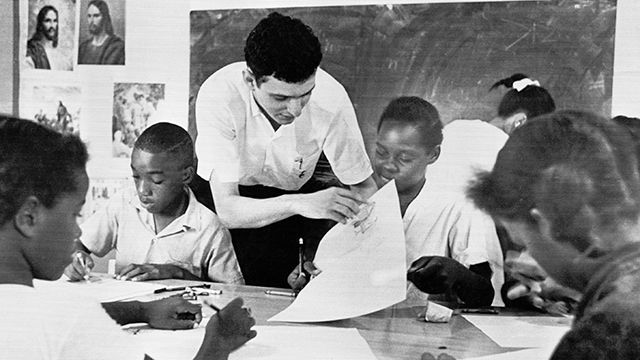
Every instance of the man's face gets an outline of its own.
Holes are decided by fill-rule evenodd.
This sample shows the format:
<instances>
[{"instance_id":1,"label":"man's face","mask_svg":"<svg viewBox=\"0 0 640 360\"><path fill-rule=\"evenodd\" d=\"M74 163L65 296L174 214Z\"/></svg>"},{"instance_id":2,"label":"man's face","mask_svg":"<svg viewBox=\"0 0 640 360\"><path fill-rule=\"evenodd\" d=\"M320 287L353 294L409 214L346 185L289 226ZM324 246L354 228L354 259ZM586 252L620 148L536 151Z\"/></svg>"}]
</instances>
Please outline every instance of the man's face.
<instances>
[{"instance_id":1,"label":"man's face","mask_svg":"<svg viewBox=\"0 0 640 360\"><path fill-rule=\"evenodd\" d=\"M172 208L175 204L178 196L182 194L184 190L185 180L185 169L175 157L165 152L156 154L150 153L140 149L134 148L131 158L131 164L132 174L136 188L140 203L147 211L154 214L171 212Z\"/></svg>"},{"instance_id":2,"label":"man's face","mask_svg":"<svg viewBox=\"0 0 640 360\"><path fill-rule=\"evenodd\" d=\"M88 20L89 32L94 35L100 34L103 30L104 26L103 25L103 18L101 12L96 6L92 5L87 8L87 16Z\"/></svg>"},{"instance_id":3,"label":"man's face","mask_svg":"<svg viewBox=\"0 0 640 360\"><path fill-rule=\"evenodd\" d=\"M374 178L379 188L394 178L399 193L409 192L424 184L427 166L435 161L439 157L436 149L428 149L423 140L419 131L411 125L390 119L383 122L377 135L375 153L373 158Z\"/></svg>"},{"instance_id":4,"label":"man's face","mask_svg":"<svg viewBox=\"0 0 640 360\"><path fill-rule=\"evenodd\" d=\"M303 82L294 84L285 82L268 75L259 85L254 80L251 86L253 95L256 101L269 116L280 125L286 125L291 123L301 114L303 109L310 99L311 93L315 86L315 74Z\"/></svg>"},{"instance_id":5,"label":"man's face","mask_svg":"<svg viewBox=\"0 0 640 360\"><path fill-rule=\"evenodd\" d=\"M57 40L58 32L58 17L55 11L49 10L46 14L43 21L44 34L47 39L53 41Z\"/></svg>"}]
</instances>

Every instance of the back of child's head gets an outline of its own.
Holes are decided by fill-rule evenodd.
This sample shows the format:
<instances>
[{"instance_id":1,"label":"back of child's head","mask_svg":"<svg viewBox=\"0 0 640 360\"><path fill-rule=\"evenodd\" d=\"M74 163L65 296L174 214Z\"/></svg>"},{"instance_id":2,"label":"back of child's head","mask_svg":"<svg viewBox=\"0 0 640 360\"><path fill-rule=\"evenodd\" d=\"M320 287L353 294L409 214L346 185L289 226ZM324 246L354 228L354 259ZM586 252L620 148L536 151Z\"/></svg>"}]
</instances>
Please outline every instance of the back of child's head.
<instances>
[{"instance_id":1,"label":"back of child's head","mask_svg":"<svg viewBox=\"0 0 640 360\"><path fill-rule=\"evenodd\" d=\"M498 107L498 111L497 115L502 118L506 118L518 112L524 112L527 118L531 118L552 112L556 109L554 100L546 89L542 87L538 81L530 79L527 75L520 73L516 73L509 77L498 81L491 86L490 91L500 86L506 86L509 90L503 97Z\"/></svg>"},{"instance_id":2,"label":"back of child's head","mask_svg":"<svg viewBox=\"0 0 640 360\"><path fill-rule=\"evenodd\" d=\"M177 125L165 122L160 122L149 127L139 136L134 145L134 149L141 150L153 154L168 153L176 162L185 167L194 165L194 151L193 142L188 132L181 127Z\"/></svg>"},{"instance_id":3,"label":"back of child's head","mask_svg":"<svg viewBox=\"0 0 640 360\"><path fill-rule=\"evenodd\" d=\"M31 121L0 115L0 225L5 223L15 216L19 208L29 196L35 196L47 208L53 207L60 194L71 193L77 190L77 181L78 171L84 171L88 157L86 146L78 137L71 135L63 135Z\"/></svg>"},{"instance_id":4,"label":"back of child's head","mask_svg":"<svg viewBox=\"0 0 640 360\"><path fill-rule=\"evenodd\" d=\"M479 175L477 181L469 188L469 194L479 207L500 218L533 222L530 212L534 207L539 209L551 219L553 233L556 240L569 242L580 251L592 246L590 230L595 226L607 228L623 221L637 221L640 211L640 176L638 172L637 159L631 139L623 129L612 121L590 113L574 111L557 111L534 119L515 130L499 153L493 171Z\"/></svg>"},{"instance_id":5,"label":"back of child's head","mask_svg":"<svg viewBox=\"0 0 640 360\"><path fill-rule=\"evenodd\" d=\"M304 24L301 20L273 12L259 22L249 35L244 48L245 60L259 84L262 77L271 76L288 83L299 83L307 80L314 74L322 59L322 52L320 43L310 27Z\"/></svg>"},{"instance_id":6,"label":"back of child's head","mask_svg":"<svg viewBox=\"0 0 640 360\"><path fill-rule=\"evenodd\" d=\"M383 123L387 121L394 121L413 126L422 133L424 144L427 149L432 149L441 144L443 139L442 129L443 128L438 111L431 103L421 98L413 96L404 96L393 99L387 106L381 115L377 130L379 131Z\"/></svg>"}]
</instances>

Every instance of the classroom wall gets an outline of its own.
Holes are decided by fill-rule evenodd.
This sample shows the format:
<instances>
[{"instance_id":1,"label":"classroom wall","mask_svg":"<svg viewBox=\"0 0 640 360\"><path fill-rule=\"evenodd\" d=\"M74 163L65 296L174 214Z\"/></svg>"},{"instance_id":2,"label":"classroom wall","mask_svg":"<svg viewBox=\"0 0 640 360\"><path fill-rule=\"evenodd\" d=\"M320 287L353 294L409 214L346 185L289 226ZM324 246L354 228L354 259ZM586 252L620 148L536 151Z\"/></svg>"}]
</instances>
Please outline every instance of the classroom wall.
<instances>
[{"instance_id":1,"label":"classroom wall","mask_svg":"<svg viewBox=\"0 0 640 360\"><path fill-rule=\"evenodd\" d=\"M20 116L32 118L38 109L30 106L34 99L43 99L58 104L51 95L64 93L69 97L68 106L74 107L70 112L79 114L79 134L89 145L91 160L89 164L89 173L92 178L105 178L122 179L129 175L128 157L114 158L112 152L114 125L112 117L116 109L113 98L120 94L121 101L137 92L155 93L161 100L154 114L154 121L170 121L188 128L190 93L189 85L190 49L190 11L195 10L228 9L265 8L285 8L303 6L286 0L263 0L225 1L195 0L188 1L172 0L127 0L125 9L126 27L126 66L78 66L72 71L21 70L20 81ZM632 0L618 0L615 52L614 58L611 109L612 115L623 114L631 116L640 116L640 102L635 99L636 89L640 83L640 42L636 40L640 34L640 2ZM447 1L379 1L359 0L339 1L304 1L304 6L330 6L349 5L451 2ZM19 55L24 54L27 36L26 17L28 0L20 1L20 12L15 14L14 23L20 25ZM0 111L14 112L15 91L4 80L0 86ZM3 75L12 73L14 61L2 60L0 64ZM14 44L8 35L0 40L8 44L4 49L12 49ZM2 0L0 10L12 11L12 5ZM84 20L81 16L82 10L78 8L76 15L81 24ZM3 29L11 26L3 21L0 25ZM76 29L76 34L86 27L79 25ZM0 55L5 59L7 52L3 51ZM76 0L78 7L85 2Z\"/></svg>"},{"instance_id":2,"label":"classroom wall","mask_svg":"<svg viewBox=\"0 0 640 360\"><path fill-rule=\"evenodd\" d=\"M2 21L0 21L0 34L5 34L0 37L0 49L4 49L0 53L0 113L11 114L15 112L13 94L14 96L14 86L18 86L14 77L14 26L15 16L4 16ZM17 0L12 1L0 1L0 14L15 14L14 5L17 5Z\"/></svg>"}]
</instances>

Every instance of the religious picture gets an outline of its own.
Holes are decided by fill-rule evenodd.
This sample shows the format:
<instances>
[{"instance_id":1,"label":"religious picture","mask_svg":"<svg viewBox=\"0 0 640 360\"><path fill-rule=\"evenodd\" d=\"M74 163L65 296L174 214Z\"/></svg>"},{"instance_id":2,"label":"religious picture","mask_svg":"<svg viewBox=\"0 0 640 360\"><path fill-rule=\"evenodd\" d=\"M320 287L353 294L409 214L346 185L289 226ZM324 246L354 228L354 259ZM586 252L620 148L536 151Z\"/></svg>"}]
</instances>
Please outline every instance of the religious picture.
<instances>
[{"instance_id":1,"label":"religious picture","mask_svg":"<svg viewBox=\"0 0 640 360\"><path fill-rule=\"evenodd\" d=\"M78 60L78 65L125 65L125 4L124 0L112 0L108 2L104 0L82 0L80 3L80 14Z\"/></svg>"},{"instance_id":2,"label":"religious picture","mask_svg":"<svg viewBox=\"0 0 640 360\"><path fill-rule=\"evenodd\" d=\"M129 158L134 144L137 138L144 130L147 126L160 121L157 119L159 111L163 104L165 96L165 84L137 83L114 83L114 89L112 123L112 138L113 144L112 149L114 157L122 157Z\"/></svg>"},{"instance_id":3,"label":"religious picture","mask_svg":"<svg viewBox=\"0 0 640 360\"><path fill-rule=\"evenodd\" d=\"M26 68L49 70L61 70L68 71L73 70L73 57L75 45L74 40L75 28L76 8L75 0L30 0L28 6L26 44L26 53L24 59L24 64Z\"/></svg>"},{"instance_id":4,"label":"religious picture","mask_svg":"<svg viewBox=\"0 0 640 360\"><path fill-rule=\"evenodd\" d=\"M74 86L40 85L34 85L22 91L23 97L21 100L21 117L33 120L58 132L79 135L80 114L81 106L81 88Z\"/></svg>"}]
</instances>

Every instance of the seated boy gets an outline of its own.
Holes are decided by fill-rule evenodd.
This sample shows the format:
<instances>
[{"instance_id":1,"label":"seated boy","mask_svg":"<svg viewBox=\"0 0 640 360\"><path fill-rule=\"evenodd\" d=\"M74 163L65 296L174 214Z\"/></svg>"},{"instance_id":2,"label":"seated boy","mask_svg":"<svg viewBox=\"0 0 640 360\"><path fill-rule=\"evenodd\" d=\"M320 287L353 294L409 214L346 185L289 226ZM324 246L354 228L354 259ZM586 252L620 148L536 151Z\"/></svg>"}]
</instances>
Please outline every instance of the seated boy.
<instances>
[{"instance_id":1,"label":"seated boy","mask_svg":"<svg viewBox=\"0 0 640 360\"><path fill-rule=\"evenodd\" d=\"M157 123L146 129L135 142L131 160L131 167L137 195L127 194L116 198L82 224L82 235L77 245L78 249L65 273L72 280L82 279L93 265L89 253L101 257L116 248L117 278L136 281L173 278L196 280L200 279L228 283L244 283L228 231L221 223L215 214L197 201L194 195L187 185L194 175L194 153L192 140L186 131L177 125L166 123Z\"/></svg>"},{"instance_id":2,"label":"seated boy","mask_svg":"<svg viewBox=\"0 0 640 360\"><path fill-rule=\"evenodd\" d=\"M151 326L167 328L190 328L202 318L200 308L177 296L149 302L132 301L100 304L89 300L41 289L33 289L33 279L52 280L59 278L70 259L74 238L80 235L77 219L88 188L88 179L85 168L88 156L85 145L76 136L62 135L33 122L0 116L0 255L0 359L142 359L144 355L133 338L125 335L115 323L148 322ZM242 299L235 299L209 321L197 359L226 359L229 353L256 335L250 328L255 322L242 307ZM178 314L189 313L197 320L178 320Z\"/></svg>"},{"instance_id":3,"label":"seated boy","mask_svg":"<svg viewBox=\"0 0 640 360\"><path fill-rule=\"evenodd\" d=\"M438 187L428 181L426 168L438 159L442 140L442 127L437 110L425 100L415 97L401 97L391 101L382 114L378 127L375 155L373 159L374 177L379 187L394 179L396 183L404 225L407 250L408 278L418 289L430 294L449 294L455 296L469 307L503 305L499 293L503 280L502 254L493 221L462 197L453 197L448 194L440 192ZM295 288L299 288L307 281L294 270L288 281ZM410 296L420 294L410 289Z\"/></svg>"}]
</instances>

